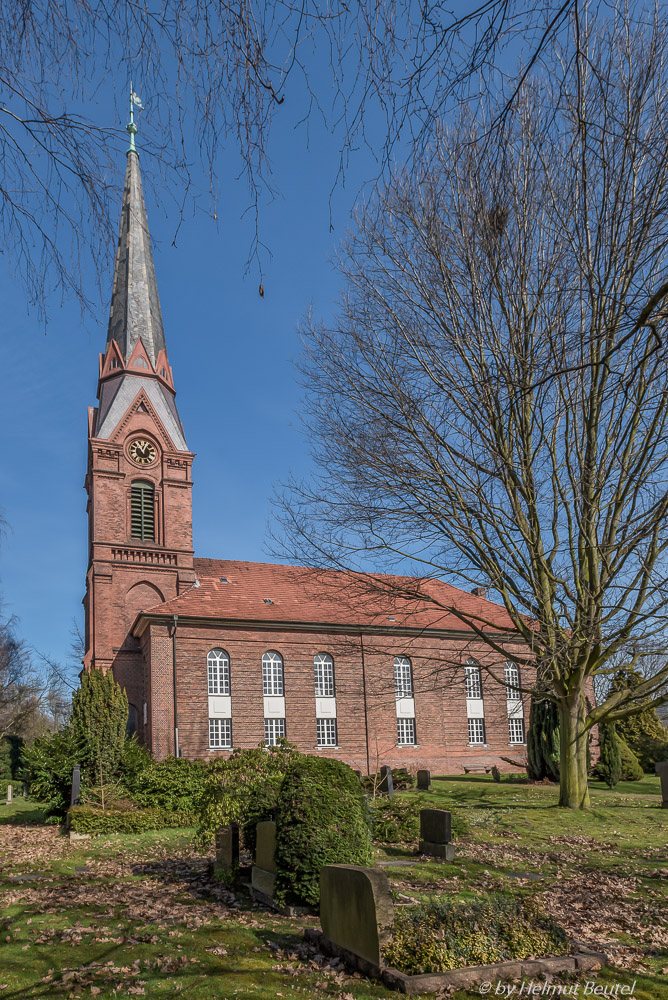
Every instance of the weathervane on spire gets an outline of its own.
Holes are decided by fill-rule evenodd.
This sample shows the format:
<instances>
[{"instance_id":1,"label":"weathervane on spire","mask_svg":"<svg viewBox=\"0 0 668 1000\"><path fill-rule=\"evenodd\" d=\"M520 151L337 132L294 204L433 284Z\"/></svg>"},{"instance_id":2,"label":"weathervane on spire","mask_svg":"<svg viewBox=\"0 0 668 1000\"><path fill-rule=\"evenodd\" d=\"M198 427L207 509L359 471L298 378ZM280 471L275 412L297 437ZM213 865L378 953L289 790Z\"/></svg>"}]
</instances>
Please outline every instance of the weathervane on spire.
<instances>
[{"instance_id":1,"label":"weathervane on spire","mask_svg":"<svg viewBox=\"0 0 668 1000\"><path fill-rule=\"evenodd\" d=\"M138 127L134 120L134 112L136 107L143 111L143 105L139 97L134 90L131 81L130 94L130 120L126 127L126 131L130 134L130 144L127 152L136 152L135 137L138 131Z\"/></svg>"}]
</instances>

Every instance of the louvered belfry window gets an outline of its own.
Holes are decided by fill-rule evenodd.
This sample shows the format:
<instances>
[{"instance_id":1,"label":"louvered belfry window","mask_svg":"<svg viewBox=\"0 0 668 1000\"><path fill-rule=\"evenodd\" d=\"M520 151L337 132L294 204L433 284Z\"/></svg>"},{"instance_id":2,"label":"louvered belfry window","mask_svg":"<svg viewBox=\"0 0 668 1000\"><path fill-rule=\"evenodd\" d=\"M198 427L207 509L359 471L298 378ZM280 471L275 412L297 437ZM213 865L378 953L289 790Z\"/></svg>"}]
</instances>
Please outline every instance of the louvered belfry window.
<instances>
[{"instance_id":1,"label":"louvered belfry window","mask_svg":"<svg viewBox=\"0 0 668 1000\"><path fill-rule=\"evenodd\" d=\"M131 488L131 537L145 540L155 540L155 519L154 486L148 482L133 482Z\"/></svg>"}]
</instances>

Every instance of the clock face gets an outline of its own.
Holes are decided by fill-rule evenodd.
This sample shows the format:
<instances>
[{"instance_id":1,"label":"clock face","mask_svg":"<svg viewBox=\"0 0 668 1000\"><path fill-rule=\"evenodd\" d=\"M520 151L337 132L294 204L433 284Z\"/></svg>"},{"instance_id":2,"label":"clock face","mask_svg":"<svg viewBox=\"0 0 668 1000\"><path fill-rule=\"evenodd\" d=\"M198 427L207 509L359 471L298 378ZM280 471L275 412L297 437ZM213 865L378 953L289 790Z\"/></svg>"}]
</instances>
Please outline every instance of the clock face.
<instances>
[{"instance_id":1,"label":"clock face","mask_svg":"<svg viewBox=\"0 0 668 1000\"><path fill-rule=\"evenodd\" d=\"M157 452L155 447L148 439L135 439L129 447L130 456L135 463L143 466L148 465L154 462L157 456Z\"/></svg>"}]
</instances>

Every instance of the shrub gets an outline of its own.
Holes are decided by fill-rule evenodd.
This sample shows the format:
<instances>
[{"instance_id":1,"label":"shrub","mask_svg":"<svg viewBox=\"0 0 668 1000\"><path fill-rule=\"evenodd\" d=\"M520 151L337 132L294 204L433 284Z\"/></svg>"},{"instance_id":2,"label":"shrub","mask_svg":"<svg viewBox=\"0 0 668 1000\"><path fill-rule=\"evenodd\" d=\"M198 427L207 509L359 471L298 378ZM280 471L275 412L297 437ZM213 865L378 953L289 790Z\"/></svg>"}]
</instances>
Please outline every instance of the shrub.
<instances>
[{"instance_id":1,"label":"shrub","mask_svg":"<svg viewBox=\"0 0 668 1000\"><path fill-rule=\"evenodd\" d=\"M195 818L193 812L167 810L158 808L151 808L135 810L119 809L110 809L104 811L86 806L75 806L68 811L70 830L84 834L135 833L166 828L194 826Z\"/></svg>"},{"instance_id":2,"label":"shrub","mask_svg":"<svg viewBox=\"0 0 668 1000\"><path fill-rule=\"evenodd\" d=\"M420 810L429 806L421 799L394 796L389 798L378 798L369 802L372 832L374 841L388 844L416 842L419 838ZM470 832L468 821L456 812L451 818L452 833L456 837L464 836Z\"/></svg>"},{"instance_id":3,"label":"shrub","mask_svg":"<svg viewBox=\"0 0 668 1000\"><path fill-rule=\"evenodd\" d=\"M128 770L122 772L122 783L134 801L143 806L160 808L168 811L196 813L209 773L209 765L201 761L191 761L184 758L168 757L159 762L153 761L149 754L138 745L133 745L133 740L127 740L128 747L121 761L126 761Z\"/></svg>"},{"instance_id":4,"label":"shrub","mask_svg":"<svg viewBox=\"0 0 668 1000\"><path fill-rule=\"evenodd\" d=\"M637 757L629 747L625 740L618 738L621 761L621 781L641 781L644 777L644 772Z\"/></svg>"},{"instance_id":5,"label":"shrub","mask_svg":"<svg viewBox=\"0 0 668 1000\"><path fill-rule=\"evenodd\" d=\"M415 841L419 838L419 816L422 803L416 799L393 796L389 798L375 799L371 805L373 839L378 842L391 844Z\"/></svg>"},{"instance_id":6,"label":"shrub","mask_svg":"<svg viewBox=\"0 0 668 1000\"><path fill-rule=\"evenodd\" d=\"M63 817L70 804L73 765L78 762L80 749L71 730L67 728L63 730L36 738L33 743L23 748L21 778L27 782L31 797L45 804L47 816Z\"/></svg>"},{"instance_id":7,"label":"shrub","mask_svg":"<svg viewBox=\"0 0 668 1000\"><path fill-rule=\"evenodd\" d=\"M622 770L622 764L619 741L617 736L614 722L602 722L599 726L600 757L593 771L594 776L606 782L612 789L619 782Z\"/></svg>"},{"instance_id":8,"label":"shrub","mask_svg":"<svg viewBox=\"0 0 668 1000\"><path fill-rule=\"evenodd\" d=\"M570 947L565 931L531 900L523 897L511 898L496 895L465 902L460 902L434 898L424 903L399 909L396 913L393 942L384 952L384 959L387 964L409 974L440 972L463 966L487 964L513 959L524 959L532 956L568 954Z\"/></svg>"},{"instance_id":9,"label":"shrub","mask_svg":"<svg viewBox=\"0 0 668 1000\"><path fill-rule=\"evenodd\" d=\"M392 768L391 770L393 783L393 788L399 790L403 790L411 788L415 786L416 780L415 776L405 768Z\"/></svg>"},{"instance_id":10,"label":"shrub","mask_svg":"<svg viewBox=\"0 0 668 1000\"><path fill-rule=\"evenodd\" d=\"M292 901L317 907L319 900L319 874L323 865L339 863L366 865L372 860L369 820L364 794L355 772L347 765L339 761L307 755L294 756L282 781L276 805L277 841L276 856L277 872L275 896L280 906Z\"/></svg>"},{"instance_id":11,"label":"shrub","mask_svg":"<svg viewBox=\"0 0 668 1000\"><path fill-rule=\"evenodd\" d=\"M209 846L219 828L232 822L239 823L242 842L251 852L255 851L255 824L262 820L273 819L281 783L291 760L299 754L287 741L281 741L278 746L267 748L263 745L254 749L234 751L229 758L216 760L210 765L197 806L199 824L197 838L201 846Z\"/></svg>"}]
</instances>

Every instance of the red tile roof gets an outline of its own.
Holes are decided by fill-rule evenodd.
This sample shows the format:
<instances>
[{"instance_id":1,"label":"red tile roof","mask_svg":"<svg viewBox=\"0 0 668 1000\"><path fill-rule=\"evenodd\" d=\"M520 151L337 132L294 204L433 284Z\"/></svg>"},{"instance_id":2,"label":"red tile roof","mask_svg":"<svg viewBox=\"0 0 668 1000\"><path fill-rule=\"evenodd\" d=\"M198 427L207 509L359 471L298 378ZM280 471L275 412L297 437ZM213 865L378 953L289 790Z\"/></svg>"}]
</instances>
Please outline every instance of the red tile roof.
<instances>
[{"instance_id":1,"label":"red tile roof","mask_svg":"<svg viewBox=\"0 0 668 1000\"><path fill-rule=\"evenodd\" d=\"M310 623L366 627L470 630L470 626L454 612L472 617L491 628L515 632L503 606L458 589L442 581L377 574L372 577L377 589L370 593L366 577L342 571L324 570L276 564L194 558L194 568L199 584L175 598L145 610L142 614L152 614L262 622ZM408 596L400 598L390 591L398 586Z\"/></svg>"}]
</instances>

